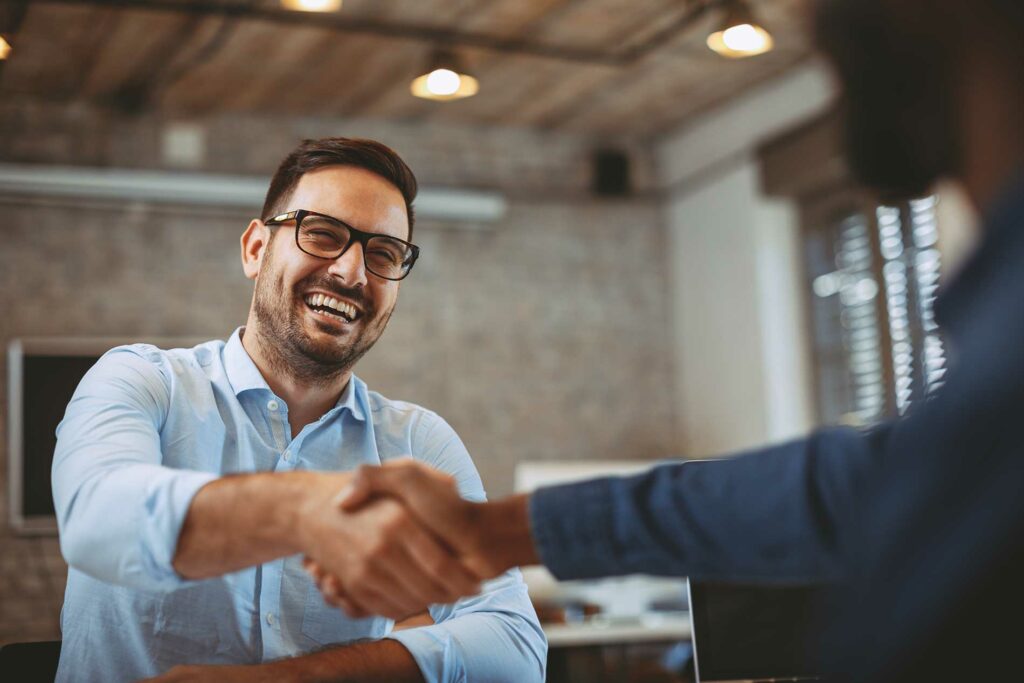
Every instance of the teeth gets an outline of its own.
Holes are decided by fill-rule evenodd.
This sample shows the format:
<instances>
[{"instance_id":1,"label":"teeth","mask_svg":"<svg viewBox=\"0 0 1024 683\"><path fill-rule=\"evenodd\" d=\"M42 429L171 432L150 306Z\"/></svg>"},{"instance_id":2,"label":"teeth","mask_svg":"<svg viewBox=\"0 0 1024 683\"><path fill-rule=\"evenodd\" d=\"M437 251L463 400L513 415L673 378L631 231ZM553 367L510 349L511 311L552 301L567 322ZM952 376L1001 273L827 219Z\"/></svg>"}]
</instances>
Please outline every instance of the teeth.
<instances>
[{"instance_id":1,"label":"teeth","mask_svg":"<svg viewBox=\"0 0 1024 683\"><path fill-rule=\"evenodd\" d=\"M322 294L315 294L310 296L306 300L307 304L314 306L324 306L336 310L349 320L353 320L357 315L357 311L353 305L347 303Z\"/></svg>"}]
</instances>

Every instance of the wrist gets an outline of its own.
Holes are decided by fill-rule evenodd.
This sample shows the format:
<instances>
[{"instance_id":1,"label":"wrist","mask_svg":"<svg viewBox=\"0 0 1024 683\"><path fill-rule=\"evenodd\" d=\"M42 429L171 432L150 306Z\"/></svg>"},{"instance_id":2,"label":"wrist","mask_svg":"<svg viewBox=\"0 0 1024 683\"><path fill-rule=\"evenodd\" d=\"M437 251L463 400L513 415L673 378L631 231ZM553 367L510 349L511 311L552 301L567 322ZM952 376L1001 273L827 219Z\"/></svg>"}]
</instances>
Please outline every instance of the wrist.
<instances>
[{"instance_id":1,"label":"wrist","mask_svg":"<svg viewBox=\"0 0 1024 683\"><path fill-rule=\"evenodd\" d=\"M478 545L480 553L493 565L496 574L512 567L539 564L539 559L531 535L528 504L529 498L527 494L518 494L490 503L478 504L475 526L478 532Z\"/></svg>"}]
</instances>

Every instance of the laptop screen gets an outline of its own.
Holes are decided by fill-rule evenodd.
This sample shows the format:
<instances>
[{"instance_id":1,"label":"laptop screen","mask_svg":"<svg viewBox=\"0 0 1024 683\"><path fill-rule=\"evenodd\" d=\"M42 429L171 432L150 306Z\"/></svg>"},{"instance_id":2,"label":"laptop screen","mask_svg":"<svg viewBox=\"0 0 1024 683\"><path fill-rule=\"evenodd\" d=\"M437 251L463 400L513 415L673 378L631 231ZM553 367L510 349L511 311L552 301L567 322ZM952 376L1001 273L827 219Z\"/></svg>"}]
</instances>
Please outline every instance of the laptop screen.
<instances>
[{"instance_id":1,"label":"laptop screen","mask_svg":"<svg viewBox=\"0 0 1024 683\"><path fill-rule=\"evenodd\" d=\"M816 632L814 624L824 597L824 589L819 586L790 587L758 586L691 581L689 585L693 641L698 679L702 683L716 681L788 679L814 677L810 645Z\"/></svg>"}]
</instances>

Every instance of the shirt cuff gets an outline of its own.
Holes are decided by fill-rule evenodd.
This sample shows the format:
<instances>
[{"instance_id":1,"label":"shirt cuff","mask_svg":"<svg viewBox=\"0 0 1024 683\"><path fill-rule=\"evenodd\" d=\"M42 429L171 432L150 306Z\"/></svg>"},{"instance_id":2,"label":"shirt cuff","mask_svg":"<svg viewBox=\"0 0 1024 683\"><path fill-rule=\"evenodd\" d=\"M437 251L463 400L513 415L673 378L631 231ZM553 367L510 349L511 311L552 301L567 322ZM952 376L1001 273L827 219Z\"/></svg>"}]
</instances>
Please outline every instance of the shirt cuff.
<instances>
[{"instance_id":1,"label":"shirt cuff","mask_svg":"<svg viewBox=\"0 0 1024 683\"><path fill-rule=\"evenodd\" d=\"M466 674L462 663L457 655L452 636L447 629L435 625L409 629L390 633L385 637L399 642L409 651L420 670L426 683L441 683L447 681L466 681Z\"/></svg>"},{"instance_id":2,"label":"shirt cuff","mask_svg":"<svg viewBox=\"0 0 1024 683\"><path fill-rule=\"evenodd\" d=\"M529 511L531 530L537 550L544 565L560 580L595 578L611 575L620 554L615 547L613 528L613 478L601 478L585 482L540 488L529 497Z\"/></svg>"},{"instance_id":3,"label":"shirt cuff","mask_svg":"<svg viewBox=\"0 0 1024 683\"><path fill-rule=\"evenodd\" d=\"M144 515L141 538L141 549L142 569L149 579L167 587L176 587L190 582L178 574L172 565L177 549L178 539L192 501L198 490L219 477L213 473L177 470L167 472L167 477L149 483L146 491Z\"/></svg>"}]
</instances>

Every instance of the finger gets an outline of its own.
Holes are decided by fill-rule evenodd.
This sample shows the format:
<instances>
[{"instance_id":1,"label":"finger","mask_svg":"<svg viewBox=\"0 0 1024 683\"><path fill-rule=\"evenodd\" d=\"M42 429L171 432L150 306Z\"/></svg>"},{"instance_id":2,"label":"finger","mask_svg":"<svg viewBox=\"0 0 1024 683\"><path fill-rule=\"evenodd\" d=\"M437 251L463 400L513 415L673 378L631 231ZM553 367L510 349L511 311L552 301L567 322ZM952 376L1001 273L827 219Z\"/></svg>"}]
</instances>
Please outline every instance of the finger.
<instances>
[{"instance_id":1,"label":"finger","mask_svg":"<svg viewBox=\"0 0 1024 683\"><path fill-rule=\"evenodd\" d=\"M373 615L367 611L352 601L345 595L338 595L336 599L336 606L343 610L351 619L360 619L369 617Z\"/></svg>"},{"instance_id":2,"label":"finger","mask_svg":"<svg viewBox=\"0 0 1024 683\"><path fill-rule=\"evenodd\" d=\"M408 550L403 549L403 557L399 564L393 565L394 569L391 573L392 579L395 585L400 588L403 598L403 605L409 607L411 611L421 611L431 604L441 604L451 602L459 597L455 592L436 580L421 567Z\"/></svg>"},{"instance_id":3,"label":"finger","mask_svg":"<svg viewBox=\"0 0 1024 683\"><path fill-rule=\"evenodd\" d=\"M312 578L315 583L319 583L324 577L325 573L321 566L314 560L307 557L303 561L303 566L308 575Z\"/></svg>"},{"instance_id":4,"label":"finger","mask_svg":"<svg viewBox=\"0 0 1024 683\"><path fill-rule=\"evenodd\" d=\"M397 584L395 577L383 573L373 584L360 586L358 590L352 589L347 590L344 596L348 600L356 602L365 615L381 615L398 621L413 613L421 611L425 608L425 604L419 604L415 599L408 595L406 590L401 586Z\"/></svg>"},{"instance_id":5,"label":"finger","mask_svg":"<svg viewBox=\"0 0 1024 683\"><path fill-rule=\"evenodd\" d=\"M356 469L347 485L341 489L332 501L332 505L346 511L351 511L357 509L368 501L374 493L373 479L375 470L380 468L363 465Z\"/></svg>"},{"instance_id":6,"label":"finger","mask_svg":"<svg viewBox=\"0 0 1024 683\"><path fill-rule=\"evenodd\" d=\"M428 604L448 602L457 599L461 594L452 595L449 590L426 577L418 574L414 561L409 555L395 554L400 559L390 560L386 563L410 568L399 573L381 569L388 585L384 586L384 582L370 586L364 584L352 592L359 594L358 599L346 592L337 577L323 571L312 577L325 602L333 606L342 608L352 616L368 616L372 614L383 614L392 618L395 613L405 614L423 610ZM380 596L387 596L385 607L380 605Z\"/></svg>"},{"instance_id":7,"label":"finger","mask_svg":"<svg viewBox=\"0 0 1024 683\"><path fill-rule=\"evenodd\" d=\"M331 599L344 598L363 616L380 615L395 619L403 618L409 614L422 611L427 604L410 593L389 568L408 561L397 548L392 548L385 554L379 555L371 566L353 577L339 577L328 573L322 584L321 593L325 587Z\"/></svg>"},{"instance_id":8,"label":"finger","mask_svg":"<svg viewBox=\"0 0 1024 683\"><path fill-rule=\"evenodd\" d=\"M440 591L442 597L434 602L451 602L460 597L479 593L481 578L471 571L452 554L451 550L441 545L434 537L424 530L417 529L405 535L405 550L409 557L407 566L415 569L422 579L429 582L434 591Z\"/></svg>"},{"instance_id":9,"label":"finger","mask_svg":"<svg viewBox=\"0 0 1024 683\"><path fill-rule=\"evenodd\" d=\"M320 579L316 581L316 586L324 600L328 605L344 610L350 618L363 618L372 615L362 607L358 601L352 598L345 593L339 580L333 575L322 574Z\"/></svg>"},{"instance_id":10,"label":"finger","mask_svg":"<svg viewBox=\"0 0 1024 683\"><path fill-rule=\"evenodd\" d=\"M410 458L404 458L386 463L382 466L374 466L362 465L356 470L347 486L339 492L334 501L343 511L356 509L374 495L388 495L402 501L406 501L406 494L417 478L422 476L417 463Z\"/></svg>"},{"instance_id":11,"label":"finger","mask_svg":"<svg viewBox=\"0 0 1024 683\"><path fill-rule=\"evenodd\" d=\"M337 577L329 575L318 581L318 588L327 601L332 603L336 602L339 596L343 593L340 582Z\"/></svg>"}]
</instances>

